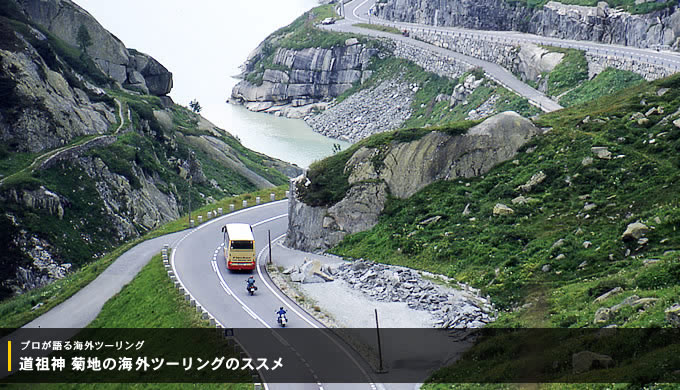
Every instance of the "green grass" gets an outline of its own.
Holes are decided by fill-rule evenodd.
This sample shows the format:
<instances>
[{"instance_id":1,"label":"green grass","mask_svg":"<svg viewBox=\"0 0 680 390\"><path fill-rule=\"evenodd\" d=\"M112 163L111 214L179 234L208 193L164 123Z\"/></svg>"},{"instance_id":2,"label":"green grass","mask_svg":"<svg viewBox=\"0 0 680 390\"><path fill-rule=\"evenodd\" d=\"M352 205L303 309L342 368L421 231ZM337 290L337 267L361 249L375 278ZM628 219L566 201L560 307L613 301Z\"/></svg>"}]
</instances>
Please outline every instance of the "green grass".
<instances>
[{"instance_id":1,"label":"green grass","mask_svg":"<svg viewBox=\"0 0 680 390\"><path fill-rule=\"evenodd\" d=\"M571 89L575 88L588 78L588 64L583 51L572 49L565 49L554 47L545 47L552 52L560 52L566 54L561 62L550 72L548 82L548 90L547 92L549 96L556 96Z\"/></svg>"},{"instance_id":2,"label":"green grass","mask_svg":"<svg viewBox=\"0 0 680 390\"><path fill-rule=\"evenodd\" d=\"M613 68L608 68L591 80L586 81L566 94L560 99L559 103L564 106L571 106L584 103L606 95L612 94L644 80L640 75L629 71L624 71Z\"/></svg>"},{"instance_id":3,"label":"green grass","mask_svg":"<svg viewBox=\"0 0 680 390\"><path fill-rule=\"evenodd\" d=\"M202 318L176 290L160 260L160 255L156 255L139 273L135 278L105 304L97 317L87 328L210 328L210 323ZM225 384L221 383L208 384L160 384L154 383L120 384L111 383L105 384L96 383L86 384L42 384L32 385L31 388L44 389L112 389L125 388L148 389L161 389L165 390L190 388L235 390L240 389L252 389L253 385L245 382L250 379L249 375L241 374L240 378L244 383ZM209 353L214 350L215 356L239 357L235 352L225 353L224 341L216 337L214 341L206 345L204 352ZM7 388L20 388L25 385L11 385Z\"/></svg>"},{"instance_id":4,"label":"green grass","mask_svg":"<svg viewBox=\"0 0 680 390\"><path fill-rule=\"evenodd\" d=\"M503 312L496 325L504 327L575 327L592 326L593 314L600 305L592 303L595 297L614 284L621 284L627 293L606 303L613 304L632 294L660 299L657 304L643 311L624 311L610 322L621 327L667 326L662 311L680 299L678 280L678 252L667 253L680 247L680 237L675 228L680 222L680 203L675 195L680 189L680 130L667 121L661 121L664 115L651 115L649 124L642 126L629 119L632 113L663 105L666 115L680 108L680 89L673 89L660 98L655 92L661 87L678 88L680 75L652 83L642 83L591 103L540 116L538 126L554 128L549 134L535 138L516 156L519 164L503 163L479 178L434 183L406 200L389 199L378 225L369 231L347 236L332 252L346 257L363 258L437 272L482 289ZM639 220L655 228L647 235L650 241L645 247L620 239L628 224ZM549 177L527 195L536 200L525 205L513 205L510 200L522 193L516 189L539 170ZM614 156L622 155L626 157L609 160L594 159L593 165L583 166L582 159L593 156L591 146L607 146ZM501 217L491 215L494 205L499 202L511 206L516 213ZM443 216L439 223L422 226L419 222L436 215ZM658 265L642 266L643 259L661 259ZM585 202L595 203L596 208L587 212L583 209ZM461 212L469 202L472 214L464 217ZM557 239L565 239L562 247L552 248ZM548 264L553 269L546 273L540 269ZM562 261L554 260L560 254L567 256ZM588 249L582 245L586 240L592 243ZM640 100L647 100L648 106L640 106ZM591 116L591 122L583 123L585 116ZM532 153L523 152L531 147L537 147ZM527 301L533 305L519 309ZM321 164L333 166L329 160Z\"/></svg>"},{"instance_id":5,"label":"green grass","mask_svg":"<svg viewBox=\"0 0 680 390\"><path fill-rule=\"evenodd\" d=\"M22 170L29 166L38 155L37 153L30 153L26 152L12 153L8 152L5 150L0 150L0 173L4 176L8 176L12 174Z\"/></svg>"},{"instance_id":6,"label":"green grass","mask_svg":"<svg viewBox=\"0 0 680 390\"><path fill-rule=\"evenodd\" d=\"M129 284L123 287L121 291L106 302L98 316L89 324L88 328L200 328L211 327L207 320L203 320L194 307L191 307L179 293L170 279L163 265L160 255L155 255Z\"/></svg>"},{"instance_id":7,"label":"green grass","mask_svg":"<svg viewBox=\"0 0 680 390\"><path fill-rule=\"evenodd\" d=\"M355 27L364 28L369 29L386 32L395 34L400 35L402 34L402 31L394 27L374 24L361 23L357 23L352 25Z\"/></svg>"}]
</instances>

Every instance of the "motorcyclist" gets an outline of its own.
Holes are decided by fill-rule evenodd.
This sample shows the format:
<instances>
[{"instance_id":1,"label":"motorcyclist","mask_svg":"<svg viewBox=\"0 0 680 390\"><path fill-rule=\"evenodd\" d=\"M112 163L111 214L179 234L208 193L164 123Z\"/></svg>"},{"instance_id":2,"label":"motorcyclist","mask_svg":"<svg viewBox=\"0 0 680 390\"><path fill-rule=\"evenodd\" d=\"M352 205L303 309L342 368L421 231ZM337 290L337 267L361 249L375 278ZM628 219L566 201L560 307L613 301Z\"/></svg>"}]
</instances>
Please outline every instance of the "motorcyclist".
<instances>
[{"instance_id":1,"label":"motorcyclist","mask_svg":"<svg viewBox=\"0 0 680 390\"><path fill-rule=\"evenodd\" d=\"M250 287L254 287L255 283L255 280L253 276L252 275L246 280L247 286L247 290L249 290L252 288Z\"/></svg>"},{"instance_id":2,"label":"motorcyclist","mask_svg":"<svg viewBox=\"0 0 680 390\"><path fill-rule=\"evenodd\" d=\"M282 317L285 316L286 312L283 308L284 307L280 307L280 309L275 313L278 314L278 318L277 321L280 322Z\"/></svg>"}]
</instances>

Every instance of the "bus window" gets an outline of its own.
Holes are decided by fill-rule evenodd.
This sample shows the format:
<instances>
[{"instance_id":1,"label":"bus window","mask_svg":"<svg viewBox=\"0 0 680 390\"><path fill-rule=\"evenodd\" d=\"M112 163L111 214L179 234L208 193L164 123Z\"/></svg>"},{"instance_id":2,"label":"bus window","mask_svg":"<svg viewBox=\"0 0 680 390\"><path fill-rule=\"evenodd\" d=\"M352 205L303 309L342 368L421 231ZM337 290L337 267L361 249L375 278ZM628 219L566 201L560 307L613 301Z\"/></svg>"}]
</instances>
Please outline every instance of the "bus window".
<instances>
[{"instance_id":1,"label":"bus window","mask_svg":"<svg viewBox=\"0 0 680 390\"><path fill-rule=\"evenodd\" d=\"M252 250L253 248L253 242L251 241L231 241L231 245L230 247L231 249L240 250Z\"/></svg>"}]
</instances>

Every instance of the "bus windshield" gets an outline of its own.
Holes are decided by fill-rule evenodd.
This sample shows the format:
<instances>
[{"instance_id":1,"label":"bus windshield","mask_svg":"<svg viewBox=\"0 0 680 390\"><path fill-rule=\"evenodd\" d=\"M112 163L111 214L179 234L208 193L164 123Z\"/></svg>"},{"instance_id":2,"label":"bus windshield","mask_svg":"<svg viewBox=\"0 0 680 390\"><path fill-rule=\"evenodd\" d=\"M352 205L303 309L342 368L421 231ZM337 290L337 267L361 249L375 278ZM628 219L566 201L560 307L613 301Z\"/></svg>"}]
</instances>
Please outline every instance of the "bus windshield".
<instances>
[{"instance_id":1,"label":"bus windshield","mask_svg":"<svg viewBox=\"0 0 680 390\"><path fill-rule=\"evenodd\" d=\"M241 250L252 250L253 248L253 242L251 241L231 241L230 249Z\"/></svg>"}]
</instances>

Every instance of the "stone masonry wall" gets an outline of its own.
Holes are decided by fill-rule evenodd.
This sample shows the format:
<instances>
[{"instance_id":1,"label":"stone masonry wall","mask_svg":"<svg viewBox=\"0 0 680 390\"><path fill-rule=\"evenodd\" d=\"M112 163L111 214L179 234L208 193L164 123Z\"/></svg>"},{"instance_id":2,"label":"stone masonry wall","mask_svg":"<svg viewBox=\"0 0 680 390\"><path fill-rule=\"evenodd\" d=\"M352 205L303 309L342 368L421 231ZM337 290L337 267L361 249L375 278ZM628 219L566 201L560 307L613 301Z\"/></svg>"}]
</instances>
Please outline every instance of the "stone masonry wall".
<instances>
[{"instance_id":1,"label":"stone masonry wall","mask_svg":"<svg viewBox=\"0 0 680 390\"><path fill-rule=\"evenodd\" d=\"M406 44L396 40L396 46L394 50L394 56L403 59L408 60L413 62L427 71L432 72L441 76L455 79L459 77L467 71L473 68L471 65L427 50L416 46Z\"/></svg>"}]
</instances>

